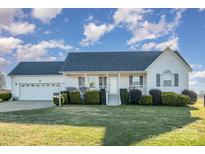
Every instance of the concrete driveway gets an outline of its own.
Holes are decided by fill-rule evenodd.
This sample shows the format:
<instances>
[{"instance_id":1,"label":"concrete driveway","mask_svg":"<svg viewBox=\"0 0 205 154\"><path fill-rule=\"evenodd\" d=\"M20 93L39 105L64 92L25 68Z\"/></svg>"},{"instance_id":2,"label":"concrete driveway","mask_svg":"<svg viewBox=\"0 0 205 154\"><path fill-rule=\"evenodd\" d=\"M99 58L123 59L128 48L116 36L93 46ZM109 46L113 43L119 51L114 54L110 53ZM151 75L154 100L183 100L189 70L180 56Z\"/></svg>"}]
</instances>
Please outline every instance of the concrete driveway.
<instances>
[{"instance_id":1,"label":"concrete driveway","mask_svg":"<svg viewBox=\"0 0 205 154\"><path fill-rule=\"evenodd\" d=\"M50 101L8 101L10 102L6 102L0 103L0 112L8 112L13 111L28 110L36 109L47 108L54 106L54 104Z\"/></svg>"}]
</instances>

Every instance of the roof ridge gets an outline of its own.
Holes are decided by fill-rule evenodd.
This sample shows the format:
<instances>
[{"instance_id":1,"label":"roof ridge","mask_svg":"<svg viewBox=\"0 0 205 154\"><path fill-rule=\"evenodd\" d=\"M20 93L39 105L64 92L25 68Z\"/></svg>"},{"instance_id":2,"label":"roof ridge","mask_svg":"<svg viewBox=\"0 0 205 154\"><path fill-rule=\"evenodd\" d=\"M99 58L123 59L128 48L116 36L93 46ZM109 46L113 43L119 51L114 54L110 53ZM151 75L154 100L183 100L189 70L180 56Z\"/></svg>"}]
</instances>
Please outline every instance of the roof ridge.
<instances>
[{"instance_id":1,"label":"roof ridge","mask_svg":"<svg viewBox=\"0 0 205 154\"><path fill-rule=\"evenodd\" d=\"M21 61L18 63L52 63L63 62L65 61Z\"/></svg>"},{"instance_id":2,"label":"roof ridge","mask_svg":"<svg viewBox=\"0 0 205 154\"><path fill-rule=\"evenodd\" d=\"M162 51L80 51L76 52L70 52L67 54L71 54L75 53L73 54L80 53L134 53L137 52L135 53L140 52L145 52L143 53L150 52L164 52Z\"/></svg>"}]
</instances>

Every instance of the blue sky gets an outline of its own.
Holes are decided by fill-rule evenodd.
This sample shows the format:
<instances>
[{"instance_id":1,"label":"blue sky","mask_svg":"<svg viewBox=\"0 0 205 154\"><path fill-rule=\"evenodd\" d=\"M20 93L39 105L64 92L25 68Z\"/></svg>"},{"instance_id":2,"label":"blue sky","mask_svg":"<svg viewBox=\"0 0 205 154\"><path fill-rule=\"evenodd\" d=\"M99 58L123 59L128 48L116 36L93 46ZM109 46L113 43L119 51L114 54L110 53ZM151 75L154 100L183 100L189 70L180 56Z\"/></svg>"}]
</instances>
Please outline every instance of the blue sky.
<instances>
[{"instance_id":1,"label":"blue sky","mask_svg":"<svg viewBox=\"0 0 205 154\"><path fill-rule=\"evenodd\" d=\"M63 60L69 52L98 51L125 51L129 50L134 51L162 50L168 46L179 51L181 54L188 62L192 66L194 70L190 75L190 84L191 88L198 91L205 90L205 51L205 10L203 9L0 9L0 71L6 74L20 61L59 60ZM7 85L9 88L9 83Z\"/></svg>"}]
</instances>

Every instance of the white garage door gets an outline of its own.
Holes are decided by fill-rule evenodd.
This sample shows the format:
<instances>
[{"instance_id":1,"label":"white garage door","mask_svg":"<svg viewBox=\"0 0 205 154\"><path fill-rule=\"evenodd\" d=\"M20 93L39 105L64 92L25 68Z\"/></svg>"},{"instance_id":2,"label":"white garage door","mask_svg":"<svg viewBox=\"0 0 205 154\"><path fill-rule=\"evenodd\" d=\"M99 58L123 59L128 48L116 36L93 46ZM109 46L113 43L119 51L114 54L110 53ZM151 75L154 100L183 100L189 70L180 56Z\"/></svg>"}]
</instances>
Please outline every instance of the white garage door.
<instances>
[{"instance_id":1,"label":"white garage door","mask_svg":"<svg viewBox=\"0 0 205 154\"><path fill-rule=\"evenodd\" d=\"M61 91L60 90L60 83L39 83L41 84L34 83L36 84L32 83L24 83L26 84L21 83L20 86L20 98L18 99L23 100L52 100L53 94L53 93Z\"/></svg>"}]
</instances>

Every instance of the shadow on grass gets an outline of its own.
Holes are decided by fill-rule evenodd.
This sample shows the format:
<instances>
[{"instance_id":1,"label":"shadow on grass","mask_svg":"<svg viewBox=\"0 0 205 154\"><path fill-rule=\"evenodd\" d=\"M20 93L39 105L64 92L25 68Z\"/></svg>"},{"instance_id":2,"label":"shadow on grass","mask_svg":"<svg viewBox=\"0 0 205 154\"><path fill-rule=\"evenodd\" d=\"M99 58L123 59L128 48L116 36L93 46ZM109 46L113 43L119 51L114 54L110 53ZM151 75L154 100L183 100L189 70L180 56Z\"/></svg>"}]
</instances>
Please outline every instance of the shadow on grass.
<instances>
[{"instance_id":1,"label":"shadow on grass","mask_svg":"<svg viewBox=\"0 0 205 154\"><path fill-rule=\"evenodd\" d=\"M181 128L186 125L192 123L200 118L192 117L191 116L190 110L196 110L192 107L177 107L155 106L120 106L116 107L100 106L72 106L58 107L54 107L49 109L45 109L26 111L9 112L5 113L0 113L0 122L27 124L36 124L59 125L84 126L99 127L105 127L106 131L101 145L128 145L139 142L145 139L164 133L169 132L176 128Z\"/></svg>"}]
</instances>

